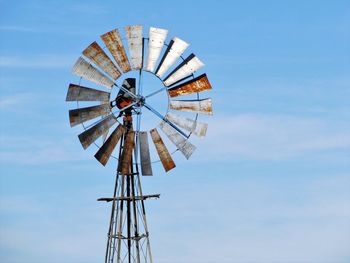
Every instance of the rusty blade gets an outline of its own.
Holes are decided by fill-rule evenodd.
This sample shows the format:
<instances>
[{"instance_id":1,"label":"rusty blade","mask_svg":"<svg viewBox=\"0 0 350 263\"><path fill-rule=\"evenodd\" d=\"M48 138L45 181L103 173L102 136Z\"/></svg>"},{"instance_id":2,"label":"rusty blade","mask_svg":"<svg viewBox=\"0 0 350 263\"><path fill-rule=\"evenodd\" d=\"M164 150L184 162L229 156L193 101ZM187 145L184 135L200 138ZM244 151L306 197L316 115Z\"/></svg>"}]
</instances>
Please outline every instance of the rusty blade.
<instances>
[{"instance_id":1,"label":"rusty blade","mask_svg":"<svg viewBox=\"0 0 350 263\"><path fill-rule=\"evenodd\" d=\"M165 39L166 39L168 32L168 30L157 28L151 27L149 31L149 35L148 48L146 63L146 70L152 72L154 71L154 68L163 47Z\"/></svg>"},{"instance_id":2,"label":"rusty blade","mask_svg":"<svg viewBox=\"0 0 350 263\"><path fill-rule=\"evenodd\" d=\"M182 153L188 160L191 155L192 155L196 148L196 147L187 140L177 131L167 123L161 120L160 127L162 130L172 142Z\"/></svg>"},{"instance_id":3,"label":"rusty blade","mask_svg":"<svg viewBox=\"0 0 350 263\"><path fill-rule=\"evenodd\" d=\"M121 75L121 73L111 60L97 43L98 42L94 42L88 46L83 52L83 54L96 64L97 66L115 80L119 78Z\"/></svg>"},{"instance_id":4,"label":"rusty blade","mask_svg":"<svg viewBox=\"0 0 350 263\"><path fill-rule=\"evenodd\" d=\"M208 125L209 124L200 122L187 118L185 118L169 112L166 116L166 119L180 127L194 134L199 137L205 137Z\"/></svg>"},{"instance_id":5,"label":"rusty blade","mask_svg":"<svg viewBox=\"0 0 350 263\"><path fill-rule=\"evenodd\" d=\"M130 169L132 161L132 153L134 145L134 140L135 132L130 130L130 131L127 132L125 136L126 136L123 147L122 155L120 161L119 159L118 171L121 172L122 175L130 175Z\"/></svg>"},{"instance_id":6,"label":"rusty blade","mask_svg":"<svg viewBox=\"0 0 350 263\"><path fill-rule=\"evenodd\" d=\"M110 89L111 89L113 85L113 81L111 80L103 74L81 57L77 60L77 61L73 67L73 73L85 79L106 87Z\"/></svg>"},{"instance_id":7,"label":"rusty blade","mask_svg":"<svg viewBox=\"0 0 350 263\"><path fill-rule=\"evenodd\" d=\"M204 63L197 58L194 54L191 54L164 79L164 85L169 86L182 79L192 74L199 69L204 66Z\"/></svg>"},{"instance_id":8,"label":"rusty blade","mask_svg":"<svg viewBox=\"0 0 350 263\"><path fill-rule=\"evenodd\" d=\"M84 149L88 147L98 138L107 130L114 124L115 124L117 120L115 116L111 113L110 115L92 127L86 130L78 136L81 143Z\"/></svg>"},{"instance_id":9,"label":"rusty blade","mask_svg":"<svg viewBox=\"0 0 350 263\"><path fill-rule=\"evenodd\" d=\"M152 175L152 169L150 156L149 145L148 141L147 132L141 132L139 133L140 145L140 153L141 165L142 175Z\"/></svg>"},{"instance_id":10,"label":"rusty blade","mask_svg":"<svg viewBox=\"0 0 350 263\"><path fill-rule=\"evenodd\" d=\"M69 110L70 125L72 127L76 125L103 115L110 113L110 109L111 109L109 104L103 104L101 105L88 107L84 108L80 108L72 110Z\"/></svg>"},{"instance_id":11,"label":"rusty blade","mask_svg":"<svg viewBox=\"0 0 350 263\"><path fill-rule=\"evenodd\" d=\"M170 97L174 97L179 96L191 94L196 92L200 92L211 89L212 87L205 73L191 80L171 88L168 91Z\"/></svg>"},{"instance_id":12,"label":"rusty blade","mask_svg":"<svg viewBox=\"0 0 350 263\"><path fill-rule=\"evenodd\" d=\"M150 134L155 146L160 159L165 170L167 172L172 169L176 167L175 163L174 162L158 132L156 128L155 128L151 130L150 129Z\"/></svg>"},{"instance_id":13,"label":"rusty blade","mask_svg":"<svg viewBox=\"0 0 350 263\"><path fill-rule=\"evenodd\" d=\"M183 111L193 112L205 114L210 115L212 115L212 102L210 98L206 98L208 99L196 100L176 100L170 101L169 108L171 109Z\"/></svg>"},{"instance_id":14,"label":"rusty blade","mask_svg":"<svg viewBox=\"0 0 350 263\"><path fill-rule=\"evenodd\" d=\"M95 101L108 102L110 97L110 93L82 86L74 84L70 84L68 90L66 98L66 101Z\"/></svg>"},{"instance_id":15,"label":"rusty blade","mask_svg":"<svg viewBox=\"0 0 350 263\"><path fill-rule=\"evenodd\" d=\"M128 44L130 56L130 61L131 67L133 70L142 69L143 59L143 26L139 25L136 25L132 26L127 26L125 27L127 42L128 40Z\"/></svg>"},{"instance_id":16,"label":"rusty blade","mask_svg":"<svg viewBox=\"0 0 350 263\"><path fill-rule=\"evenodd\" d=\"M113 151L121 137L124 132L124 128L123 125L120 124L113 132L105 142L100 148L95 155L95 157L101 164L105 166L109 159Z\"/></svg>"},{"instance_id":17,"label":"rusty blade","mask_svg":"<svg viewBox=\"0 0 350 263\"><path fill-rule=\"evenodd\" d=\"M170 41L170 42L167 49L164 54L161 60L155 73L157 76L161 78L164 74L176 61L183 53L189 45L189 44L179 38L175 37Z\"/></svg>"},{"instance_id":18,"label":"rusty blade","mask_svg":"<svg viewBox=\"0 0 350 263\"><path fill-rule=\"evenodd\" d=\"M108 32L101 36L101 38L105 44L115 60L124 73L125 73L131 70L130 67L129 61L126 54L121 38L117 29L115 29L109 32Z\"/></svg>"}]
</instances>

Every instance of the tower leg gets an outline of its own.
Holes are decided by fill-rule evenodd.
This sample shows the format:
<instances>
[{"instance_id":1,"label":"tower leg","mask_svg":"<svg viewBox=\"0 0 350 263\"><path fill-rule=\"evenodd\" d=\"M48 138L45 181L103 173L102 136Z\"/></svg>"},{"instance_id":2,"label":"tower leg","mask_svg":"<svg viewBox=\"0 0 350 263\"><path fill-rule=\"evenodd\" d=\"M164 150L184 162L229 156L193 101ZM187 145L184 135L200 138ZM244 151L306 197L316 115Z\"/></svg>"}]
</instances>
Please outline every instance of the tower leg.
<instances>
[{"instance_id":1,"label":"tower leg","mask_svg":"<svg viewBox=\"0 0 350 263\"><path fill-rule=\"evenodd\" d=\"M123 174L118 170L112 198L101 198L100 201L112 201L111 213L108 234L107 244L105 258L105 263L119 263L123 262L132 263L152 263L152 256L145 210L144 200L148 198L158 198L160 195L143 195L139 173L137 164L133 162L131 157L129 173ZM122 142L120 146L120 158L123 150L126 136L123 136Z\"/></svg>"}]
</instances>

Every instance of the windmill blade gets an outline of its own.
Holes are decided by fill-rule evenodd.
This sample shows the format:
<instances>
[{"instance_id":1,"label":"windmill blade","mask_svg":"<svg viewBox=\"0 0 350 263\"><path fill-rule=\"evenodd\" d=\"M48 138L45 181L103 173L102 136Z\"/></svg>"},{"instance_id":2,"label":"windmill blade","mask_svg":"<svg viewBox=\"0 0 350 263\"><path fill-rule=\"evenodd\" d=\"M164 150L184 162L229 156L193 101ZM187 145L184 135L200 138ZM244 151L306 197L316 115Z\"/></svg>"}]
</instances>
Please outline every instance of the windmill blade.
<instances>
[{"instance_id":1,"label":"windmill blade","mask_svg":"<svg viewBox=\"0 0 350 263\"><path fill-rule=\"evenodd\" d=\"M121 38L117 29L115 29L109 32L108 32L101 36L101 38L105 44L115 60L124 73L125 73L131 70L128 58L125 51Z\"/></svg>"},{"instance_id":2,"label":"windmill blade","mask_svg":"<svg viewBox=\"0 0 350 263\"><path fill-rule=\"evenodd\" d=\"M193 120L188 118L184 118L175 114L168 112L166 116L166 119L180 127L194 134L199 137L205 137L208 125L207 123L204 123Z\"/></svg>"},{"instance_id":3,"label":"windmill blade","mask_svg":"<svg viewBox=\"0 0 350 263\"><path fill-rule=\"evenodd\" d=\"M124 129L123 125L120 124L113 132L109 137L105 143L100 148L95 155L95 157L101 164L105 166L109 159L113 151L124 132L125 129Z\"/></svg>"},{"instance_id":4,"label":"windmill blade","mask_svg":"<svg viewBox=\"0 0 350 263\"><path fill-rule=\"evenodd\" d=\"M142 175L153 175L152 170L150 155L148 139L147 134L147 132L139 132L140 146L140 153L141 165Z\"/></svg>"},{"instance_id":5,"label":"windmill blade","mask_svg":"<svg viewBox=\"0 0 350 263\"><path fill-rule=\"evenodd\" d=\"M171 88L168 91L170 97L174 97L191 94L197 92L201 92L206 90L210 90L212 87L205 73L191 80Z\"/></svg>"},{"instance_id":6,"label":"windmill blade","mask_svg":"<svg viewBox=\"0 0 350 263\"><path fill-rule=\"evenodd\" d=\"M106 115L109 113L111 108L109 104L101 104L103 105L94 106L83 108L73 109L75 110L69 110L70 125L72 127L79 124L84 122L95 118L99 116Z\"/></svg>"},{"instance_id":7,"label":"windmill blade","mask_svg":"<svg viewBox=\"0 0 350 263\"><path fill-rule=\"evenodd\" d=\"M169 86L190 75L205 65L202 61L200 61L193 53L189 56L178 66L164 79L164 82L165 86Z\"/></svg>"},{"instance_id":8,"label":"windmill blade","mask_svg":"<svg viewBox=\"0 0 350 263\"><path fill-rule=\"evenodd\" d=\"M165 39L166 39L168 32L168 30L157 28L151 27L149 31L149 36L148 49L146 63L146 70L152 72L154 71L154 68L163 47Z\"/></svg>"},{"instance_id":9,"label":"windmill blade","mask_svg":"<svg viewBox=\"0 0 350 263\"><path fill-rule=\"evenodd\" d=\"M196 147L187 140L182 137L176 130L167 123L165 121L161 121L160 126L162 130L173 143L182 153L188 160L191 155L192 155L196 148Z\"/></svg>"},{"instance_id":10,"label":"windmill blade","mask_svg":"<svg viewBox=\"0 0 350 263\"><path fill-rule=\"evenodd\" d=\"M161 60L155 73L158 77L162 78L163 75L175 62L183 53L189 45L189 44L179 38L175 37L170 41L170 42L167 49L164 54Z\"/></svg>"},{"instance_id":11,"label":"windmill blade","mask_svg":"<svg viewBox=\"0 0 350 263\"><path fill-rule=\"evenodd\" d=\"M111 60L97 43L98 42L94 42L86 48L83 52L83 54L96 64L99 68L108 74L111 78L115 80L119 78L121 75L121 73Z\"/></svg>"},{"instance_id":12,"label":"windmill blade","mask_svg":"<svg viewBox=\"0 0 350 263\"><path fill-rule=\"evenodd\" d=\"M155 128L151 130L150 129L150 134L155 146L160 159L165 170L167 172L172 169L176 167L176 166L169 152L159 134L156 128Z\"/></svg>"},{"instance_id":13,"label":"windmill blade","mask_svg":"<svg viewBox=\"0 0 350 263\"><path fill-rule=\"evenodd\" d=\"M134 25L136 26L126 26L125 29L126 33L126 37L128 42L129 51L131 59L130 58L131 66L132 70L142 69L143 59L143 26L139 25Z\"/></svg>"},{"instance_id":14,"label":"windmill blade","mask_svg":"<svg viewBox=\"0 0 350 263\"><path fill-rule=\"evenodd\" d=\"M95 101L108 102L110 97L110 93L82 86L74 84L70 84L68 90L66 98L66 101Z\"/></svg>"},{"instance_id":15,"label":"windmill blade","mask_svg":"<svg viewBox=\"0 0 350 263\"><path fill-rule=\"evenodd\" d=\"M133 131L129 131L126 133L126 137L123 148L121 159L119 163L118 171L123 175L130 175L130 165L132 161L132 153L134 145L134 140L135 132Z\"/></svg>"},{"instance_id":16,"label":"windmill blade","mask_svg":"<svg viewBox=\"0 0 350 263\"><path fill-rule=\"evenodd\" d=\"M78 136L81 143L84 149L88 147L98 138L107 130L116 123L117 119L116 118L113 114L110 114L109 116L98 123L92 127L86 130Z\"/></svg>"},{"instance_id":17,"label":"windmill blade","mask_svg":"<svg viewBox=\"0 0 350 263\"><path fill-rule=\"evenodd\" d=\"M73 73L85 79L93 82L99 85L105 86L107 88L111 89L113 85L114 84L112 80L111 80L103 74L81 57L77 60L77 61L73 67Z\"/></svg>"},{"instance_id":18,"label":"windmill blade","mask_svg":"<svg viewBox=\"0 0 350 263\"><path fill-rule=\"evenodd\" d=\"M212 115L212 100L209 98L205 99L199 100L176 100L170 101L169 107L170 109L183 111L199 113L210 115Z\"/></svg>"}]
</instances>

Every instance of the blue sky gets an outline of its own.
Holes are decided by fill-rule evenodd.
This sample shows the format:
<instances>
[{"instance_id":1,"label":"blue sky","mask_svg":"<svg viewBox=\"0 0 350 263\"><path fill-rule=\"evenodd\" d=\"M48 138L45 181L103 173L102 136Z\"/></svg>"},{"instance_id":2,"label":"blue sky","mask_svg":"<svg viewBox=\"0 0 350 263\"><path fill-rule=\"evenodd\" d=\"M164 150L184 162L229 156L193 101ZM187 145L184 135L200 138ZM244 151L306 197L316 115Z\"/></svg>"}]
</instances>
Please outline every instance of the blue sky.
<instances>
[{"instance_id":1,"label":"blue sky","mask_svg":"<svg viewBox=\"0 0 350 263\"><path fill-rule=\"evenodd\" d=\"M344 1L114 1L45 1L41 0L21 1L0 1L0 46L0 114L1 118L0 143L1 180L0 235L0 262L101 262L104 256L109 210L109 205L96 202L97 198L111 195L114 177L115 163L102 167L93 157L95 149L83 150L77 138L80 128L70 128L67 114L71 106L64 101L68 84L78 79L70 73L72 65L85 47L109 30L135 24L168 28L170 36L177 36L191 43L190 49L207 65L199 73L206 72L213 86L214 117L201 119L209 123L208 135L204 140L194 138L197 150L189 161L176 155L177 168L167 175L159 165L154 167L155 176L143 178L144 192L162 194L160 199L147 202L148 219L155 262L344 262L350 261L350 40L350 1Z\"/></svg>"}]
</instances>

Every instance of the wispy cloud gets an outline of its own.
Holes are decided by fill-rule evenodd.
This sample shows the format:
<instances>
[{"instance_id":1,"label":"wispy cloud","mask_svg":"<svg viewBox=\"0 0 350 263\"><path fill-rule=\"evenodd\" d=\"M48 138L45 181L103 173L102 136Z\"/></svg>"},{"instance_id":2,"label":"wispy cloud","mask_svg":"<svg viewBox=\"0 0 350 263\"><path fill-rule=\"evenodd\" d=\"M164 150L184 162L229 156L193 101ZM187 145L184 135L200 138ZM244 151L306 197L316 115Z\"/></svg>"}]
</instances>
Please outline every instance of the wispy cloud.
<instances>
[{"instance_id":1,"label":"wispy cloud","mask_svg":"<svg viewBox=\"0 0 350 263\"><path fill-rule=\"evenodd\" d=\"M19 94L14 94L0 97L0 109L3 110L11 110L19 108L23 103L30 101L33 99L33 94L29 93L17 93Z\"/></svg>"},{"instance_id":2,"label":"wispy cloud","mask_svg":"<svg viewBox=\"0 0 350 263\"><path fill-rule=\"evenodd\" d=\"M0 67L7 68L43 68L41 69L50 68L67 68L71 67L77 57L72 55L52 54L43 54L45 55L29 56L0 56Z\"/></svg>"},{"instance_id":3,"label":"wispy cloud","mask_svg":"<svg viewBox=\"0 0 350 263\"><path fill-rule=\"evenodd\" d=\"M261 114L242 114L234 116L223 116L210 121L208 135L205 142L198 140L201 150L204 154L199 153L201 159L230 159L235 158L242 159L265 160L278 160L310 155L326 151L350 149L350 126L347 122L339 120L329 120L312 118L296 117L287 115Z\"/></svg>"},{"instance_id":4,"label":"wispy cloud","mask_svg":"<svg viewBox=\"0 0 350 263\"><path fill-rule=\"evenodd\" d=\"M0 160L4 163L10 163L38 165L45 163L58 163L68 161L68 162L72 161L87 160L88 158L86 154L83 154L82 150L73 138L73 140L67 140L64 136L45 138L39 135L29 135L27 136L0 136L0 143L1 147L0 154Z\"/></svg>"},{"instance_id":5,"label":"wispy cloud","mask_svg":"<svg viewBox=\"0 0 350 263\"><path fill-rule=\"evenodd\" d=\"M0 31L20 32L24 32L33 33L38 32L38 29L37 29L30 27L14 25L1 25L0 27Z\"/></svg>"}]
</instances>

